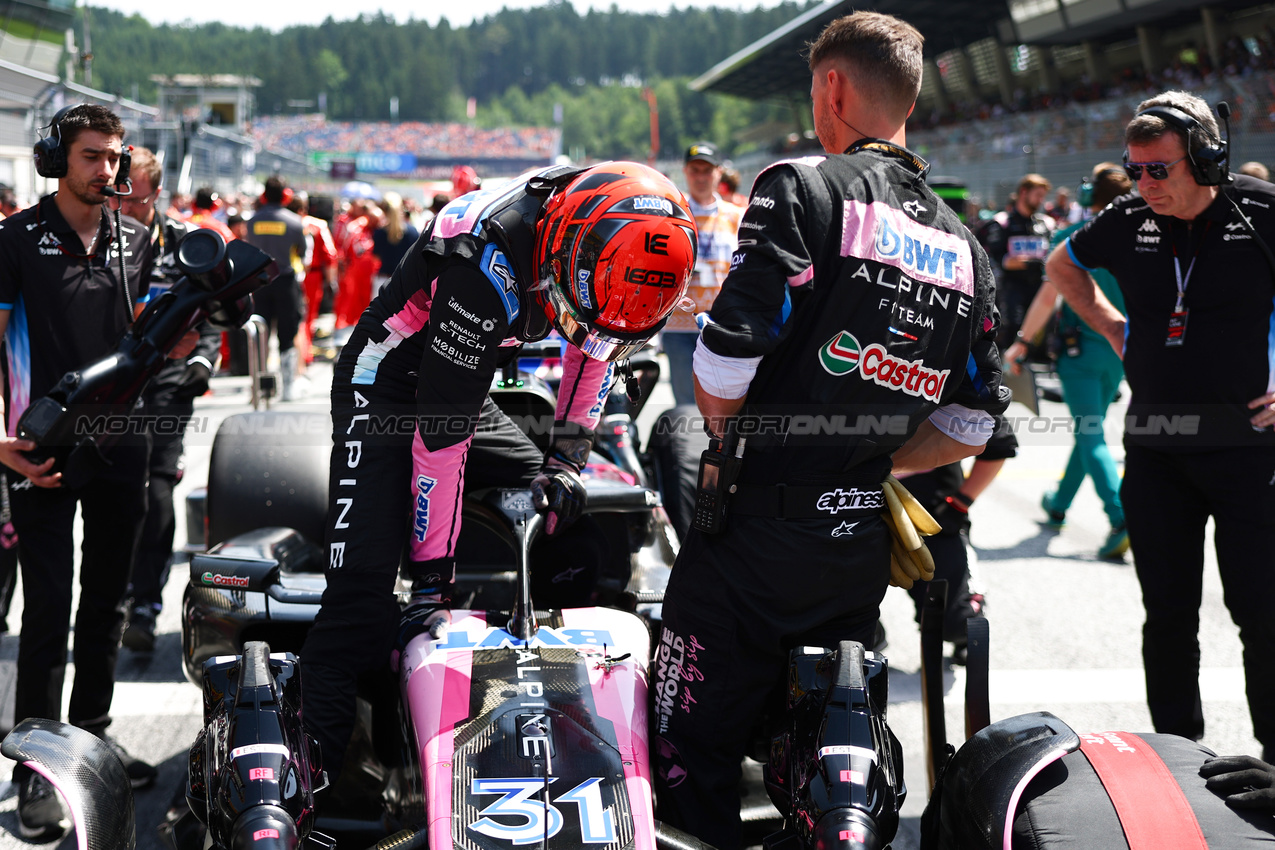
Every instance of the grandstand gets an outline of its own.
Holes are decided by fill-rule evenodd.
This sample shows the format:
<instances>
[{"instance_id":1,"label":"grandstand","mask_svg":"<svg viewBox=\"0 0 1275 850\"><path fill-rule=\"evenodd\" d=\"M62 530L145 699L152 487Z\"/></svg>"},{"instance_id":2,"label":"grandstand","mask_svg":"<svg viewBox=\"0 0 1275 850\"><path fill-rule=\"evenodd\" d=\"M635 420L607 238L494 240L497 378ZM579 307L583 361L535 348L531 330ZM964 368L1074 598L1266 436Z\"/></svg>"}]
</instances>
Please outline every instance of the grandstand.
<instances>
[{"instance_id":1,"label":"grandstand","mask_svg":"<svg viewBox=\"0 0 1275 850\"><path fill-rule=\"evenodd\" d=\"M260 150L288 152L307 157L323 170L331 160L354 161L361 176L388 176L426 180L449 178L455 165L471 165L482 174L510 174L551 163L561 152L561 130L557 128L518 128L484 129L460 123L388 122L334 122L321 115L261 117L251 123L250 132Z\"/></svg>"},{"instance_id":2,"label":"grandstand","mask_svg":"<svg viewBox=\"0 0 1275 850\"><path fill-rule=\"evenodd\" d=\"M1074 185L1097 161L1121 158L1123 129L1140 99L1169 88L1187 89L1213 102L1226 99L1232 106L1232 162L1275 160L1275 10L1243 0L1205 5L1196 0L879 0L870 4L831 0L713 67L690 84L695 89L744 97L788 100L803 123L787 141L736 162L747 180L779 152L817 147L809 123L809 73L800 51L830 21L853 10L870 8L902 17L917 26L928 40L922 92L908 130L908 144L932 162L934 172L963 179L975 194L999 203L1026 172L1037 171L1059 185Z\"/></svg>"}]
</instances>

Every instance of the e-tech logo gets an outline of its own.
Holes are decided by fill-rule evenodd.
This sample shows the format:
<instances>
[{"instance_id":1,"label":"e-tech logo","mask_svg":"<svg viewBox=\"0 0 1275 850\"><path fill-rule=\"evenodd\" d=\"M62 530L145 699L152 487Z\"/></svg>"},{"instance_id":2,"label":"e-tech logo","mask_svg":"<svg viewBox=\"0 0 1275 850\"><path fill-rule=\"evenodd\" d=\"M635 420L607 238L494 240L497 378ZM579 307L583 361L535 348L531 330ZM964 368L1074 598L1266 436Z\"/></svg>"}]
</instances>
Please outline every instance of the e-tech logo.
<instances>
[{"instance_id":1,"label":"e-tech logo","mask_svg":"<svg viewBox=\"0 0 1275 850\"><path fill-rule=\"evenodd\" d=\"M835 376L843 376L853 372L859 367L861 352L860 345L856 338L847 331L842 330L818 351L819 361L826 372Z\"/></svg>"},{"instance_id":2,"label":"e-tech logo","mask_svg":"<svg viewBox=\"0 0 1275 850\"><path fill-rule=\"evenodd\" d=\"M922 361L910 361L891 356L881 344L873 344L864 349L860 362L860 370L863 378L886 388L903 391L907 395L918 397L938 403L942 392L951 370L936 370L925 367Z\"/></svg>"},{"instance_id":3,"label":"e-tech logo","mask_svg":"<svg viewBox=\"0 0 1275 850\"><path fill-rule=\"evenodd\" d=\"M413 521L413 533L417 542L424 542L429 525L429 495L436 485L438 481L421 474L416 481L417 493Z\"/></svg>"},{"instance_id":4,"label":"e-tech logo","mask_svg":"<svg viewBox=\"0 0 1275 850\"><path fill-rule=\"evenodd\" d=\"M249 587L249 579L246 577L232 576L225 576L207 571L200 576L204 584L209 586L245 589Z\"/></svg>"}]
</instances>

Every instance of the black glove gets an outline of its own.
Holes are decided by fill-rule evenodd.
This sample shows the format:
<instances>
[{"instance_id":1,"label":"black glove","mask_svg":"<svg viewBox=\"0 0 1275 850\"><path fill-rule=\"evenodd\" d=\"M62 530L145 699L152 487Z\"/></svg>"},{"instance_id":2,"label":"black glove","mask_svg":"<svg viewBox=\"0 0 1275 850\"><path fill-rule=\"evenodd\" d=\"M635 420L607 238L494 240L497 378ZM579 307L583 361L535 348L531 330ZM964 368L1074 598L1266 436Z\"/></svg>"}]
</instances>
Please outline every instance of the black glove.
<instances>
[{"instance_id":1,"label":"black glove","mask_svg":"<svg viewBox=\"0 0 1275 850\"><path fill-rule=\"evenodd\" d=\"M533 504L537 511L549 514L546 518L546 532L551 536L560 532L581 516L587 501L587 492L579 473L585 468L594 437L591 432L571 422L555 421L555 435L540 472L531 484Z\"/></svg>"},{"instance_id":2,"label":"black glove","mask_svg":"<svg viewBox=\"0 0 1275 850\"><path fill-rule=\"evenodd\" d=\"M209 390L211 373L210 369L203 361L196 360L189 363L184 371L176 388L175 395L182 400L190 400L202 396Z\"/></svg>"},{"instance_id":3,"label":"black glove","mask_svg":"<svg viewBox=\"0 0 1275 850\"><path fill-rule=\"evenodd\" d=\"M1224 797L1229 806L1236 809L1249 809L1275 812L1275 767L1257 758L1249 756L1214 757L1204 762L1199 769L1199 775L1207 779L1206 788Z\"/></svg>"},{"instance_id":4,"label":"black glove","mask_svg":"<svg viewBox=\"0 0 1275 850\"><path fill-rule=\"evenodd\" d=\"M940 534L946 536L959 534L962 530L968 532L970 525L967 505L957 497L949 496L936 505L929 508L931 515L942 527Z\"/></svg>"}]
</instances>

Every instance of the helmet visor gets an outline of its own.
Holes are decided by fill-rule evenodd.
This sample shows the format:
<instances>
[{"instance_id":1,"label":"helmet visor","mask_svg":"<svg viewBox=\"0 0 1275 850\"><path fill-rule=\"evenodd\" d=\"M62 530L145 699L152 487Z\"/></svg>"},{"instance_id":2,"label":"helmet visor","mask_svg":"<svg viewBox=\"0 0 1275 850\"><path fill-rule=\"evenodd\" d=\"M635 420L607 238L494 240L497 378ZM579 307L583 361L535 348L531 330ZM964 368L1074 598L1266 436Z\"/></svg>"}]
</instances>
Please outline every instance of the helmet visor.
<instances>
[{"instance_id":1,"label":"helmet visor","mask_svg":"<svg viewBox=\"0 0 1275 850\"><path fill-rule=\"evenodd\" d=\"M555 314L555 325L561 335L578 348L590 359L606 362L613 362L626 359L644 347L664 323L640 335L621 335L592 329L578 319L574 309L551 279L543 282Z\"/></svg>"}]
</instances>

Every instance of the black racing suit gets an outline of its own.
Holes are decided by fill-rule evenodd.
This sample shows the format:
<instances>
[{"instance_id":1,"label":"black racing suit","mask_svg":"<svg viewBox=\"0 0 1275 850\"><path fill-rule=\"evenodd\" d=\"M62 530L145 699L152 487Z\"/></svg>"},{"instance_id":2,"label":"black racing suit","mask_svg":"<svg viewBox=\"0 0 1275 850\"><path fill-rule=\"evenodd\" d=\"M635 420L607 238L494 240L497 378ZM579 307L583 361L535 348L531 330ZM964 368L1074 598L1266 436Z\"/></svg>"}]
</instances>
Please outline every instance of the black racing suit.
<instances>
[{"instance_id":1,"label":"black racing suit","mask_svg":"<svg viewBox=\"0 0 1275 850\"><path fill-rule=\"evenodd\" d=\"M304 278L307 247L302 219L295 213L277 204L265 204L256 211L248 223L248 234L245 240L269 254L276 262L279 272L277 277L253 295L254 311L277 328L278 347L281 357L293 349L295 338L303 312L301 282Z\"/></svg>"},{"instance_id":2,"label":"black racing suit","mask_svg":"<svg viewBox=\"0 0 1275 850\"><path fill-rule=\"evenodd\" d=\"M76 671L68 711L69 722L101 733L109 723L116 661L123 625L123 603L146 508L146 476L149 440L122 440L110 449L111 466L80 488L35 488L29 480L10 472L13 523L17 531L24 598L15 693L15 719L60 717L72 604L75 558L73 528L78 503L84 526L73 650ZM104 211L94 251L85 252L80 237L61 215L52 194L35 205L0 222L0 309L10 311L5 338L6 376L5 397L8 434L13 435L23 410L50 390L63 375L110 353L133 321L122 290L113 221ZM121 217L128 291L133 304L146 301L152 249L144 226L128 216Z\"/></svg>"},{"instance_id":3,"label":"black racing suit","mask_svg":"<svg viewBox=\"0 0 1275 850\"><path fill-rule=\"evenodd\" d=\"M1002 324L998 336L998 343L1002 350L1014 342L1027 310L1041 285L1044 273L1044 263L1048 256L1053 230L1053 220L1039 210L1031 216L1023 216L1016 207L1000 212L987 224L983 234L983 243L998 278L997 287ZM1026 269L1010 270L1004 267L1005 260L1012 258L1026 260Z\"/></svg>"},{"instance_id":4,"label":"black racing suit","mask_svg":"<svg viewBox=\"0 0 1275 850\"><path fill-rule=\"evenodd\" d=\"M520 341L544 335L547 319L525 289L530 281L532 233L546 193L530 194L524 188L533 177L551 180L577 171L555 168L523 176L500 190L479 191L454 200L434 219L361 318L336 367L332 395L334 449L331 466L327 585L320 612L304 646L306 721L322 747L325 768L335 777L354 722L357 676L387 663L399 623L399 608L392 593L401 563L405 565L417 590L448 595L453 579L463 491L481 486L526 486L541 469L543 455L487 395L500 362L515 355ZM586 359L577 348L567 345L552 435L591 440L610 387L611 364Z\"/></svg>"},{"instance_id":5,"label":"black racing suit","mask_svg":"<svg viewBox=\"0 0 1275 850\"><path fill-rule=\"evenodd\" d=\"M179 481L185 430L194 410L193 399L207 391L209 378L220 350L221 333L204 321L198 326L199 340L194 350L185 358L169 361L147 386L143 395L148 419L153 425L147 496L147 516L133 570L130 592L134 608L145 607L157 615L162 607L162 591L168 577L176 526L172 492ZM197 229L194 225L167 216L157 210L149 230L154 261L149 286L149 297L154 300L183 276L175 261L176 247L187 233Z\"/></svg>"},{"instance_id":6,"label":"black racing suit","mask_svg":"<svg viewBox=\"0 0 1275 850\"><path fill-rule=\"evenodd\" d=\"M1206 522L1211 515L1225 602L1242 638L1247 695L1255 733L1268 757L1275 752L1275 434L1252 430L1247 402L1275 389L1275 271L1267 254L1275 244L1275 186L1239 174L1193 222L1155 214L1143 199L1131 195L1120 198L1063 243L1080 268L1106 268L1118 281L1128 313L1123 367L1131 390L1125 433L1126 460L1121 496L1147 617L1142 636L1149 708L1156 730L1198 739L1205 733L1198 677L1200 650L1198 635ZM1170 345L1170 317L1177 309L1176 261L1182 275L1184 320ZM1241 220L1237 207L1250 219L1265 248Z\"/></svg>"},{"instance_id":7,"label":"black racing suit","mask_svg":"<svg viewBox=\"0 0 1275 850\"><path fill-rule=\"evenodd\" d=\"M990 417L972 411L1003 412L993 280L985 255L955 215L924 183L924 163L892 144L862 140L845 155L811 157L777 164L758 176L740 231L739 250L701 334L694 370L703 389L719 398L747 398L738 421L749 434L727 528L716 536L692 530L676 561L663 608L664 627L655 661L653 731L660 818L724 850L739 847L738 787L741 759L760 721L768 693L780 682L790 648L853 639L869 645L889 578L888 532L879 514L885 507L880 485L891 469L891 455L939 406L990 427ZM982 444L988 433L963 440Z\"/></svg>"}]
</instances>

